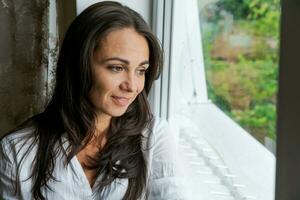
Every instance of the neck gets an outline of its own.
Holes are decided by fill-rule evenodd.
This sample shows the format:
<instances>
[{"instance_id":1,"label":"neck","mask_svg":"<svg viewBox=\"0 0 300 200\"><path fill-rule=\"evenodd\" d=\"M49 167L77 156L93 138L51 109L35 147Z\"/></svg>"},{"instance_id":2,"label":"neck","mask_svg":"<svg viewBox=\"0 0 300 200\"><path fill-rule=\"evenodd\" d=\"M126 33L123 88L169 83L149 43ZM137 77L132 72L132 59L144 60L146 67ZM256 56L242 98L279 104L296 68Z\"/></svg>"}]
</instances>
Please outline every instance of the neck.
<instances>
[{"instance_id":1,"label":"neck","mask_svg":"<svg viewBox=\"0 0 300 200\"><path fill-rule=\"evenodd\" d=\"M98 115L95 121L96 132L95 135L97 136L101 135L106 134L109 128L111 121L112 117L108 115L104 114L98 114Z\"/></svg>"},{"instance_id":2,"label":"neck","mask_svg":"<svg viewBox=\"0 0 300 200\"><path fill-rule=\"evenodd\" d=\"M107 140L106 139L111 120L112 117L108 115L102 114L98 114L96 119L95 122L95 128L96 128L94 133L93 136L89 142L88 140L88 146L97 146L98 150L103 147L106 143Z\"/></svg>"}]
</instances>

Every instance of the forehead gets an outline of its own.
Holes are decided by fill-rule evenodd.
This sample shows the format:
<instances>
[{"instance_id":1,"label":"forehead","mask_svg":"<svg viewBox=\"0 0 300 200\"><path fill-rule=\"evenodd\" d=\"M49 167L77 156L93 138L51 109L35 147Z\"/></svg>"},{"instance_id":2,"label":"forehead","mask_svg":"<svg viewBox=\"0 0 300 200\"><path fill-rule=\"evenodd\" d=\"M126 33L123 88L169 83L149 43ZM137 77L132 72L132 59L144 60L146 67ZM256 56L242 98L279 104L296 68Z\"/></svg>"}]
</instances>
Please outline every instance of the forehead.
<instances>
[{"instance_id":1,"label":"forehead","mask_svg":"<svg viewBox=\"0 0 300 200\"><path fill-rule=\"evenodd\" d=\"M103 38L102 42L101 40L99 45L100 47L101 48L97 49L96 54L101 57L112 57L117 56L127 58L134 58L138 59L147 60L149 59L149 48L148 43L145 37L142 35L136 32L134 29L130 28L124 28L122 29L113 31L107 34L105 38Z\"/></svg>"}]
</instances>

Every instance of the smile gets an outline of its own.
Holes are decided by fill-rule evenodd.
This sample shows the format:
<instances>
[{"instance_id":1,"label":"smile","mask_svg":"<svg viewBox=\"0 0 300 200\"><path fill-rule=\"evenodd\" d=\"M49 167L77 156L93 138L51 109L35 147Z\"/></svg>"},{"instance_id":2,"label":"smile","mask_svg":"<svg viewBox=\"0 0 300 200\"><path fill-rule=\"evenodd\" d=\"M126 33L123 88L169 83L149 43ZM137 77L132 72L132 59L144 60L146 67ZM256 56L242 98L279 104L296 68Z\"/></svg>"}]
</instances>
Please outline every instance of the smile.
<instances>
[{"instance_id":1,"label":"smile","mask_svg":"<svg viewBox=\"0 0 300 200\"><path fill-rule=\"evenodd\" d=\"M112 98L115 104L117 104L119 106L127 106L129 103L131 98L116 96L112 96Z\"/></svg>"}]
</instances>

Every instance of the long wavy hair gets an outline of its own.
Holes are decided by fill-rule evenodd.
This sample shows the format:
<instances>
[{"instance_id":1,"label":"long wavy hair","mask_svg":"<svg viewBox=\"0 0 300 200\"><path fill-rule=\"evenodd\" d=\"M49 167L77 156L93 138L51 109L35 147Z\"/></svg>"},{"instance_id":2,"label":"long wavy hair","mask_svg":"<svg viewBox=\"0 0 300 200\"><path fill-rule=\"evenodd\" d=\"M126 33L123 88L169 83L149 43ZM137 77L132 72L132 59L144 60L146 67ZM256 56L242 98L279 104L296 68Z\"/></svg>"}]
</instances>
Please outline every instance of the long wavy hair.
<instances>
[{"instance_id":1,"label":"long wavy hair","mask_svg":"<svg viewBox=\"0 0 300 200\"><path fill-rule=\"evenodd\" d=\"M123 199L138 199L146 192L147 176L147 166L142 150L143 131L152 125L152 116L147 99L152 83L160 75L162 64L162 50L157 39L141 16L136 12L120 3L107 1L94 4L82 12L71 24L65 35L59 55L56 72L56 82L52 97L43 112L29 119L18 128L30 126L34 126L32 146L37 146L31 177L33 181L32 194L35 199L44 199L41 188L45 187L49 188L48 182L50 179L55 180L53 174L56 158L59 152L63 152L66 156L66 165L81 150L85 147L92 138L95 131L95 121L96 117L95 110L88 97L92 86L93 78L93 73L91 66L93 55L96 48L101 48L101 42L110 32L124 28L132 28L147 40L150 53L149 61L150 65L146 73L144 89L137 97L122 116L112 118L107 137L107 141L104 147L97 154L90 167L96 170L97 178L101 174L102 180L97 184L99 190L109 186L116 178L128 178L128 187ZM64 150L62 137L67 134L68 147ZM31 147L26 152L30 153ZM20 170L20 162L17 169Z\"/></svg>"}]
</instances>

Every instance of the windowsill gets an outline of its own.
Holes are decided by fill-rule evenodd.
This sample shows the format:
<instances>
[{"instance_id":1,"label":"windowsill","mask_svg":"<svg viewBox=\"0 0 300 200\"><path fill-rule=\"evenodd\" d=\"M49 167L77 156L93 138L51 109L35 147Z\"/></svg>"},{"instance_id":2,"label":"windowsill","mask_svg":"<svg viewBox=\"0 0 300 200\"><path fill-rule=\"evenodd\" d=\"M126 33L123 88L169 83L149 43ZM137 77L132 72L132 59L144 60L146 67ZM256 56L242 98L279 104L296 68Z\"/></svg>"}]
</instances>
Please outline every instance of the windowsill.
<instances>
[{"instance_id":1,"label":"windowsill","mask_svg":"<svg viewBox=\"0 0 300 200\"><path fill-rule=\"evenodd\" d=\"M198 104L191 104L187 106L178 114L172 115L171 122L176 125L180 133L179 148L181 153L181 157L186 161L189 152L196 152L196 157L189 160L202 159L213 175L218 177L221 186L228 189L217 195L231 196L235 199L245 198L250 199L254 199L273 200L275 191L275 156L260 143L220 110L220 109L211 102ZM193 168L194 183L188 183L192 185L197 185L197 182L210 181L206 177L205 180L195 172L195 168ZM207 189L211 195L216 186L209 184L207 188L214 188L213 190ZM227 170L220 169L217 165L223 165ZM199 188L195 188L195 191L199 191ZM206 195L202 193L202 198ZM217 160L219 164L213 161ZM191 148L186 147L190 145Z\"/></svg>"}]
</instances>

